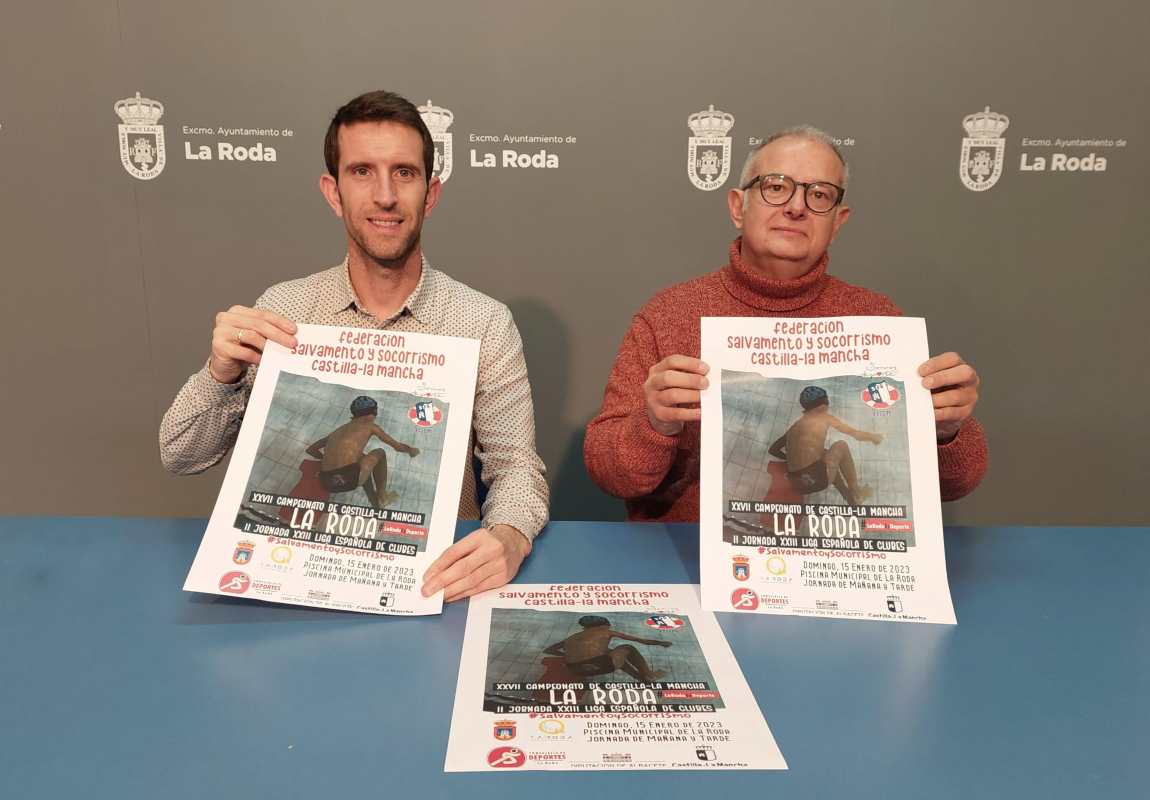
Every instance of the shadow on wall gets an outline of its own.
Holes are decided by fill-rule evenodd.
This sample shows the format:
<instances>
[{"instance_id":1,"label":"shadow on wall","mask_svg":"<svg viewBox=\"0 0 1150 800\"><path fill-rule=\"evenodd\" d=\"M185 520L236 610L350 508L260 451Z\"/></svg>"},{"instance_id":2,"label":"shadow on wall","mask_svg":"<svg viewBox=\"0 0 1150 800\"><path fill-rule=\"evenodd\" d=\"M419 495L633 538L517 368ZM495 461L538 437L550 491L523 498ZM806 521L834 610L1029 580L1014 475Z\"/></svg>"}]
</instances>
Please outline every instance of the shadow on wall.
<instances>
[{"instance_id":1,"label":"shadow on wall","mask_svg":"<svg viewBox=\"0 0 1150 800\"><path fill-rule=\"evenodd\" d=\"M551 518L558 520L622 520L625 515L622 501L605 494L592 482L585 469L583 458L584 429L589 418L570 423L565 420L564 412L573 378L572 339L566 323L545 304L534 298L521 298L508 303L524 342L525 357L531 382L535 411L537 447L548 469L548 481L551 488Z\"/></svg>"}]
</instances>

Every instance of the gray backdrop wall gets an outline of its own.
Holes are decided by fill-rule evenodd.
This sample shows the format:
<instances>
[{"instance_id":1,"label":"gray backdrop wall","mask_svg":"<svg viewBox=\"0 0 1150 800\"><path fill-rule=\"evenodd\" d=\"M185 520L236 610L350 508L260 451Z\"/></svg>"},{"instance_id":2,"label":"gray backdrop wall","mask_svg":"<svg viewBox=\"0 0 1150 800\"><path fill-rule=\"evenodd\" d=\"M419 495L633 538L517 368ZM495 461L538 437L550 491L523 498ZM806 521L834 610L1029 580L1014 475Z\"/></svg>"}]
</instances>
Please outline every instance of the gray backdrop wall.
<instances>
[{"instance_id":1,"label":"gray backdrop wall","mask_svg":"<svg viewBox=\"0 0 1150 800\"><path fill-rule=\"evenodd\" d=\"M657 289L722 265L733 233L724 198L754 137L797 122L816 124L841 139L853 172L848 198L855 213L832 250L832 273L893 296L908 313L927 317L933 351L959 350L985 380L978 413L989 431L992 462L984 486L946 513L954 523L1146 524L1147 252L1146 200L1150 17L1146 2L776 2L411 3L102 1L5 4L0 36L0 255L3 262L4 457L0 482L0 513L207 515L224 471L194 478L168 477L157 462L157 421L181 383L206 357L213 313L234 303L250 304L267 285L339 262L344 232L317 192L325 124L339 104L366 89L387 88L452 111L452 172L423 239L429 259L455 277L509 303L523 332L537 405L540 450L550 470L555 518L621 518L622 505L593 487L582 468L582 429L597 407L617 347L633 312ZM133 178L121 161L114 103L139 93L163 104L164 166L150 179ZM712 106L731 115L731 177L715 192L697 189L687 176L688 116ZM988 108L1010 120L999 143L982 147L1002 168L992 188L973 190L959 178L965 117ZM504 151L555 155L556 167L472 166ZM264 161L220 159L221 150L260 143ZM560 136L558 144L504 137Z\"/></svg>"}]
</instances>

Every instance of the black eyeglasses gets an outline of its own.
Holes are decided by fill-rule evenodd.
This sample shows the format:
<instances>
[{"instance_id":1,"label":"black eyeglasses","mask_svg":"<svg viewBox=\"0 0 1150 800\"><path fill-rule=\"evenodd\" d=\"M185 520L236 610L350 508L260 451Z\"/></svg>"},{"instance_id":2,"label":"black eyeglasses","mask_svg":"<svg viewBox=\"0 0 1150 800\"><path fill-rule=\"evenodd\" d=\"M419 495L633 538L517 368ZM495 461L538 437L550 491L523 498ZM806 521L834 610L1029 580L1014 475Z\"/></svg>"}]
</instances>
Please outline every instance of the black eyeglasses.
<instances>
[{"instance_id":1,"label":"black eyeglasses","mask_svg":"<svg viewBox=\"0 0 1150 800\"><path fill-rule=\"evenodd\" d=\"M811 212L818 214L827 214L841 203L845 194L845 189L832 183L822 181L807 183L798 182L788 176L780 174L767 174L756 177L741 188L745 190L758 183L763 201L772 206L781 206L789 203L798 187L804 187L804 203Z\"/></svg>"}]
</instances>

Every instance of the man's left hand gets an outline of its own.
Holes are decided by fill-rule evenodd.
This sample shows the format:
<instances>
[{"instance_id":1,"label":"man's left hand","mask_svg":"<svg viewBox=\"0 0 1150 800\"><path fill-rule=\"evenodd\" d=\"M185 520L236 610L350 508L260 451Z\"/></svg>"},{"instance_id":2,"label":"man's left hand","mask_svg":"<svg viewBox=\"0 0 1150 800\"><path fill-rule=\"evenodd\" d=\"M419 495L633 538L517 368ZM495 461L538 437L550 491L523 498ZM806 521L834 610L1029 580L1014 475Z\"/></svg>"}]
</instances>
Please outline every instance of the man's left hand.
<instances>
[{"instance_id":1,"label":"man's left hand","mask_svg":"<svg viewBox=\"0 0 1150 800\"><path fill-rule=\"evenodd\" d=\"M964 421L971 416L979 396L978 389L980 382L977 372L956 353L949 352L934 357L923 363L917 371L923 379L922 385L931 391L935 414L937 439L940 444L953 440Z\"/></svg>"},{"instance_id":2,"label":"man's left hand","mask_svg":"<svg viewBox=\"0 0 1150 800\"><path fill-rule=\"evenodd\" d=\"M511 526L499 524L487 529L481 527L448 548L425 572L422 593L426 598L443 588L446 603L458 600L486 590L502 586L513 579L532 546L524 535Z\"/></svg>"}]
</instances>

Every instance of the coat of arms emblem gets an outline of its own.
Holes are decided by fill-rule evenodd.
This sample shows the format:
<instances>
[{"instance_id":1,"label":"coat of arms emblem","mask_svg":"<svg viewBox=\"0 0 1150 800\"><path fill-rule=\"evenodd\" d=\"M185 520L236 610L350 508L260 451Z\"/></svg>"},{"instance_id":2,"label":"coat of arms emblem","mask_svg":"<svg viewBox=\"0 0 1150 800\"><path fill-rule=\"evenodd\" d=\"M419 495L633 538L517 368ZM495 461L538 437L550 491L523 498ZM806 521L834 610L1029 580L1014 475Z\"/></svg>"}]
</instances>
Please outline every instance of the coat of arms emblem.
<instances>
[{"instance_id":1,"label":"coat of arms emblem","mask_svg":"<svg viewBox=\"0 0 1150 800\"><path fill-rule=\"evenodd\" d=\"M445 183L451 175L453 163L452 156L452 135L447 130L454 120L453 113L445 108L434 106L429 98L426 105L419 106L418 110L424 122L430 131L435 148L433 172L432 177L438 177L441 183Z\"/></svg>"},{"instance_id":2,"label":"coat of arms emblem","mask_svg":"<svg viewBox=\"0 0 1150 800\"><path fill-rule=\"evenodd\" d=\"M1002 135L1010 123L1008 117L991 111L988 105L984 111L966 116L962 124L968 135L963 139L959 168L960 178L964 186L973 191L985 191L994 186L1002 173L1005 149L1005 140Z\"/></svg>"},{"instance_id":3,"label":"coat of arms emblem","mask_svg":"<svg viewBox=\"0 0 1150 800\"><path fill-rule=\"evenodd\" d=\"M701 190L712 191L722 186L730 175L731 157L731 137L727 136L734 123L733 115L716 109L712 103L708 109L689 115L687 123L693 134L689 139L687 169L690 182Z\"/></svg>"},{"instance_id":4,"label":"coat of arms emblem","mask_svg":"<svg viewBox=\"0 0 1150 800\"><path fill-rule=\"evenodd\" d=\"M163 126L157 124L164 112L163 104L158 101L143 98L138 91L133 98L127 98L114 103L114 110L123 123L118 126L121 161L127 173L140 180L150 180L161 174L166 162Z\"/></svg>"},{"instance_id":5,"label":"coat of arms emblem","mask_svg":"<svg viewBox=\"0 0 1150 800\"><path fill-rule=\"evenodd\" d=\"M494 723L494 738L504 741L513 739L516 735L516 722L512 720L499 720Z\"/></svg>"},{"instance_id":6,"label":"coat of arms emblem","mask_svg":"<svg viewBox=\"0 0 1150 800\"><path fill-rule=\"evenodd\" d=\"M251 561L255 547L255 542L245 540L238 543L233 554L233 561L237 564L245 564Z\"/></svg>"},{"instance_id":7,"label":"coat of arms emblem","mask_svg":"<svg viewBox=\"0 0 1150 800\"><path fill-rule=\"evenodd\" d=\"M733 576L736 580L745 581L749 579L750 575L750 559L744 556L737 556L733 558L732 568Z\"/></svg>"}]
</instances>

